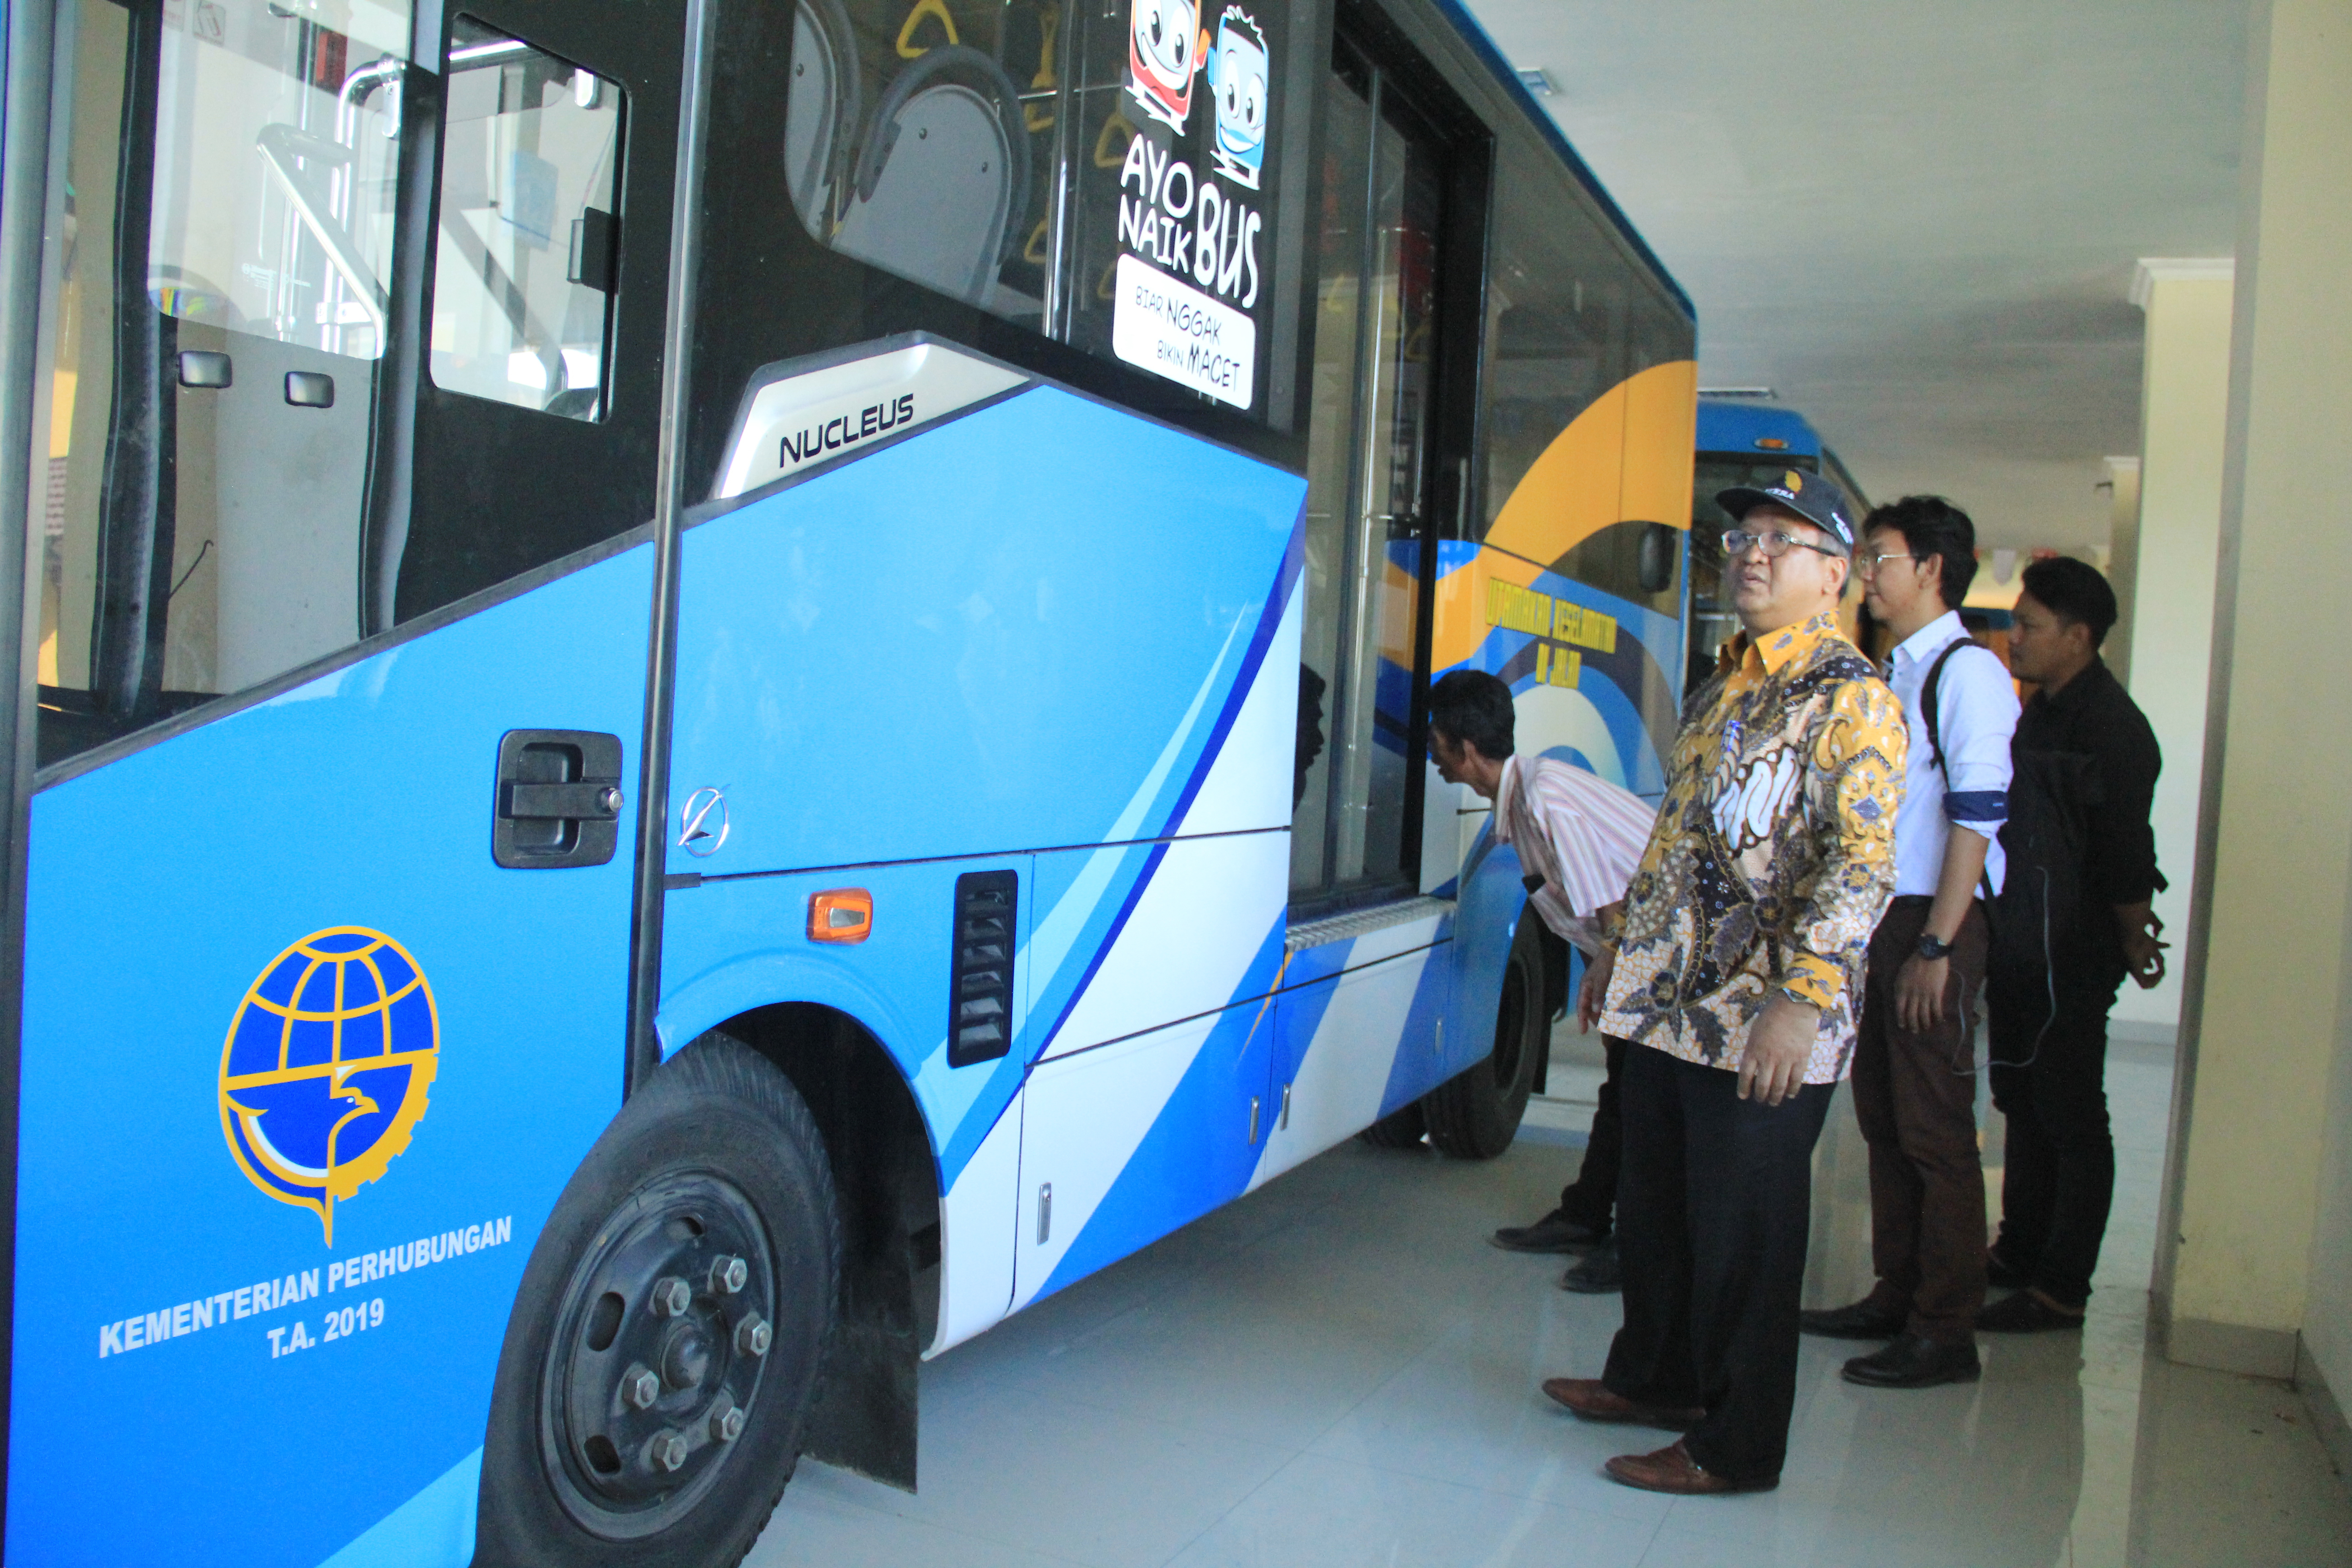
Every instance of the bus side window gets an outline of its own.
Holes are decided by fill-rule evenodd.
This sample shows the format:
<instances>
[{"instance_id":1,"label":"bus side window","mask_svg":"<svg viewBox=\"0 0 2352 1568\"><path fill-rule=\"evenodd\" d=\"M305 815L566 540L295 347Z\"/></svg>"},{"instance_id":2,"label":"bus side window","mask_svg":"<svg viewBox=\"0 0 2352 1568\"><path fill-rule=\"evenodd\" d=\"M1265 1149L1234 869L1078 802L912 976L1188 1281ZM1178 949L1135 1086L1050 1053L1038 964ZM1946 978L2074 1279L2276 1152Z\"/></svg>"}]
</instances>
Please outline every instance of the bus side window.
<instances>
[{"instance_id":1,"label":"bus side window","mask_svg":"<svg viewBox=\"0 0 2352 1568\"><path fill-rule=\"evenodd\" d=\"M1485 428L1486 433L1482 515L1471 518L1470 538L1482 541L1528 472L1579 416L1619 385L1627 375L1628 330L1623 262L1607 229L1545 151L1511 137L1499 147L1502 189L1528 193L1528 199L1501 203L1497 213L1488 298ZM1551 529L1583 530L1588 511L1614 513L1618 484L1613 471L1604 482L1582 485L1573 500L1583 511L1549 522ZM1537 552L1547 566L1553 556Z\"/></svg>"},{"instance_id":2,"label":"bus side window","mask_svg":"<svg viewBox=\"0 0 2352 1568\"><path fill-rule=\"evenodd\" d=\"M786 184L803 226L818 243L1035 329L1043 325L1048 190L1035 170L1050 166L1058 5L961 5L962 14L939 0L796 0L784 151ZM1024 90L1007 68L1034 61L1034 81Z\"/></svg>"},{"instance_id":3,"label":"bus side window","mask_svg":"<svg viewBox=\"0 0 2352 1568\"><path fill-rule=\"evenodd\" d=\"M334 27L265 0L194 0L171 6L69 0L59 10L64 180L52 183L42 350L50 375L39 615L40 759L45 764L330 654L358 638L359 552L377 363L386 351L386 291L396 219L392 196L410 18L401 0L339 5Z\"/></svg>"},{"instance_id":4,"label":"bus side window","mask_svg":"<svg viewBox=\"0 0 2352 1568\"><path fill-rule=\"evenodd\" d=\"M434 384L443 388L584 421L602 418L610 308L618 271L616 174L624 95L616 85L462 15L453 20L448 55L430 365Z\"/></svg>"}]
</instances>

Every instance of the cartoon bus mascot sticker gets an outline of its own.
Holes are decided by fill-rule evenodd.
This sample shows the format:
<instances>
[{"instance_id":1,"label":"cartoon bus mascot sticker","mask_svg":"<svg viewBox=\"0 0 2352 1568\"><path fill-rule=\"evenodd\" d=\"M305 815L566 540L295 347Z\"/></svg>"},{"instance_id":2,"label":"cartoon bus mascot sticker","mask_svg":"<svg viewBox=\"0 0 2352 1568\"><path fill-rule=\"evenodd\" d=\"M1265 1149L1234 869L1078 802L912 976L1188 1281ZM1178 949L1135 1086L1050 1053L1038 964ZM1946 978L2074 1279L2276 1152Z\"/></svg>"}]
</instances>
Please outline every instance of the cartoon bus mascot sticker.
<instances>
[{"instance_id":1,"label":"cartoon bus mascot sticker","mask_svg":"<svg viewBox=\"0 0 2352 1568\"><path fill-rule=\"evenodd\" d=\"M1269 109L1268 56L1262 32L1253 18L1237 7L1228 6L1221 17L1215 45L1206 68L1215 111L1215 134L1212 153L1216 172L1224 178L1253 190L1259 187Z\"/></svg>"},{"instance_id":2,"label":"cartoon bus mascot sticker","mask_svg":"<svg viewBox=\"0 0 2352 1568\"><path fill-rule=\"evenodd\" d=\"M1198 11L1193 0L1133 0L1128 90L1147 115L1183 133L1191 105L1192 79L1202 68L1209 39L1198 26Z\"/></svg>"}]
</instances>

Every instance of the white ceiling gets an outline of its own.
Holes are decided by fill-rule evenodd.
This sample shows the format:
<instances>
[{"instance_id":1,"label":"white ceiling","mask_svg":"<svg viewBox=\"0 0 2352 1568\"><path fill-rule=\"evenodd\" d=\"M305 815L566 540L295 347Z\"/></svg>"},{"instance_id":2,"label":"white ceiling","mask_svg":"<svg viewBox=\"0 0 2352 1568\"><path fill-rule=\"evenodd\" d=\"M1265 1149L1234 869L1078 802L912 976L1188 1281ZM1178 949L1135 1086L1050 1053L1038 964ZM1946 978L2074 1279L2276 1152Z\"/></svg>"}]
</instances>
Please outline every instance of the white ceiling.
<instances>
[{"instance_id":1,"label":"white ceiling","mask_svg":"<svg viewBox=\"0 0 2352 1568\"><path fill-rule=\"evenodd\" d=\"M2232 249L2247 21L2242 0L1468 0L1512 62L1548 70L1559 90L1542 102L1698 306L1702 385L1768 385L1815 422L1874 500L1926 489L1946 494L1972 513L1987 545L2077 547L2105 543L2109 519L2102 458L2137 453L2142 319L2126 297L2137 258L2227 256Z\"/></svg>"}]
</instances>

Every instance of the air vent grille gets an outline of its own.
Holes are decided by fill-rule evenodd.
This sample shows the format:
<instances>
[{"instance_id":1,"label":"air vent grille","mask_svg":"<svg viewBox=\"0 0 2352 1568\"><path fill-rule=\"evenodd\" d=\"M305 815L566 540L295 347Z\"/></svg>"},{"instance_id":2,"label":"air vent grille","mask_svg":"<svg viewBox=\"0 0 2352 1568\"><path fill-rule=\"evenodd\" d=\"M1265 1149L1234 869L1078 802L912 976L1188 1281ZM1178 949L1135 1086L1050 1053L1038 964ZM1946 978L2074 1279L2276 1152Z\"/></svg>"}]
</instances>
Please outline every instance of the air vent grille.
<instances>
[{"instance_id":1,"label":"air vent grille","mask_svg":"<svg viewBox=\"0 0 2352 1568\"><path fill-rule=\"evenodd\" d=\"M950 985L948 1058L950 1068L1004 1057L1011 1047L1013 966L1017 929L1018 873L1009 869L963 874L957 879Z\"/></svg>"}]
</instances>

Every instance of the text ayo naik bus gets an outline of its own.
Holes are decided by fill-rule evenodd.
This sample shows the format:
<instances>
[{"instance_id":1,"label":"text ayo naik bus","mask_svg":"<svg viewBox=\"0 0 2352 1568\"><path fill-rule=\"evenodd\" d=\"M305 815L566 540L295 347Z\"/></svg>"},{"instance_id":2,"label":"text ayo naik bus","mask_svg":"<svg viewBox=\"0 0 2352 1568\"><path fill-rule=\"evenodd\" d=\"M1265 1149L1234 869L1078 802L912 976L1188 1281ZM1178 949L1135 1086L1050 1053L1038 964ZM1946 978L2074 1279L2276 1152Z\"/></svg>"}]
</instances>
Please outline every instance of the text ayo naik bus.
<instances>
[{"instance_id":1,"label":"text ayo naik bus","mask_svg":"<svg viewBox=\"0 0 2352 1568\"><path fill-rule=\"evenodd\" d=\"M5 1551L11 1563L733 1563L803 1453L913 1486L918 1362L1412 1104L1444 1149L1490 1155L1517 1127L1561 977L1544 973L1515 859L1421 760L1430 674L1475 664L1521 690L1522 741L1652 791L1672 710L1694 416L1689 308L1464 16L1439 4L984 0L9 0L0 175L0 498L19 540L7 883L9 1326Z\"/></svg>"}]
</instances>

